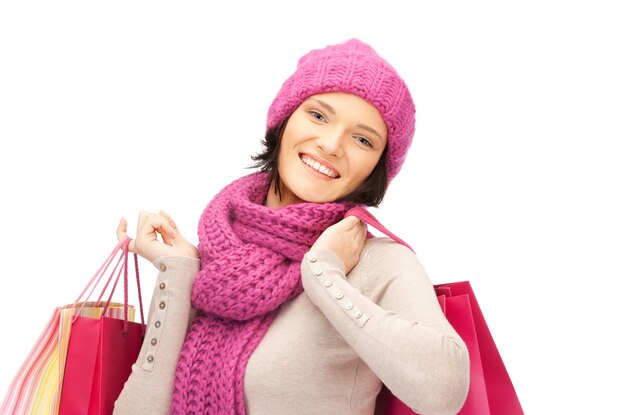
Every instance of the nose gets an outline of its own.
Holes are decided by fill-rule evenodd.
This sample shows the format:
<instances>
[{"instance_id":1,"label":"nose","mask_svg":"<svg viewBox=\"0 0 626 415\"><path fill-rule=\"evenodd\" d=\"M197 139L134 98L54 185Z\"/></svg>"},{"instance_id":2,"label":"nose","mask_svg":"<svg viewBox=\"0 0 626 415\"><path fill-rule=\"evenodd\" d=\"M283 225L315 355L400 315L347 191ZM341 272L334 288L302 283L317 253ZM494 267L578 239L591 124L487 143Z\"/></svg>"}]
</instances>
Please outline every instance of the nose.
<instances>
[{"instance_id":1,"label":"nose","mask_svg":"<svg viewBox=\"0 0 626 415\"><path fill-rule=\"evenodd\" d=\"M319 149L330 156L333 156L339 158L343 156L343 133L339 131L333 131L326 131L316 139L316 144Z\"/></svg>"}]
</instances>

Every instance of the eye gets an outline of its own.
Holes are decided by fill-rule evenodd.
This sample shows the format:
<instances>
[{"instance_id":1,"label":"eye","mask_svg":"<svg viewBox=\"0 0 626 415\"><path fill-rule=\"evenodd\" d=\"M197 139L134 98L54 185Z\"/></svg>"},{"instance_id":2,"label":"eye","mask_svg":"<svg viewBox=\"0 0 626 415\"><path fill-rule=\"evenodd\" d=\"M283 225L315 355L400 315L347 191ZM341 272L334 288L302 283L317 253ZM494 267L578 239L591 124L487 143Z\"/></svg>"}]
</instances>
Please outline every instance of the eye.
<instances>
[{"instance_id":1,"label":"eye","mask_svg":"<svg viewBox=\"0 0 626 415\"><path fill-rule=\"evenodd\" d=\"M355 139L360 143L369 147L373 147L373 146L370 141L366 138L362 136L356 136Z\"/></svg>"},{"instance_id":2,"label":"eye","mask_svg":"<svg viewBox=\"0 0 626 415\"><path fill-rule=\"evenodd\" d=\"M326 119L323 114L319 112L314 110L310 110L309 113L309 114L317 120L320 121L325 122L326 120Z\"/></svg>"}]
</instances>

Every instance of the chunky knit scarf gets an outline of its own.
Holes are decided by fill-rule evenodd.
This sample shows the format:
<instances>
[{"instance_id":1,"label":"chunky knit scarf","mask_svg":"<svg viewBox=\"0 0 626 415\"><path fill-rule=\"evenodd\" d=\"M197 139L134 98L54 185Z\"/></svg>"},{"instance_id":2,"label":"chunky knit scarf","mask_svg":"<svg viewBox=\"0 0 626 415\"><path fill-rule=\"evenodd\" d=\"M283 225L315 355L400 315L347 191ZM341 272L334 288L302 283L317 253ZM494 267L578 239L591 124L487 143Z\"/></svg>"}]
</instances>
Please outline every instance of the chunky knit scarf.
<instances>
[{"instance_id":1,"label":"chunky knit scarf","mask_svg":"<svg viewBox=\"0 0 626 415\"><path fill-rule=\"evenodd\" d=\"M188 331L177 366L171 409L171 414L245 414L243 382L247 361L265 334L281 305L302 293L300 265L303 256L326 228L342 219L345 213L355 205L348 203L299 203L276 209L264 207L263 203L268 191L268 177L266 173L255 173L237 180L226 187L208 204L199 221L199 247L201 266L192 291L192 304L199 311Z\"/></svg>"}]
</instances>

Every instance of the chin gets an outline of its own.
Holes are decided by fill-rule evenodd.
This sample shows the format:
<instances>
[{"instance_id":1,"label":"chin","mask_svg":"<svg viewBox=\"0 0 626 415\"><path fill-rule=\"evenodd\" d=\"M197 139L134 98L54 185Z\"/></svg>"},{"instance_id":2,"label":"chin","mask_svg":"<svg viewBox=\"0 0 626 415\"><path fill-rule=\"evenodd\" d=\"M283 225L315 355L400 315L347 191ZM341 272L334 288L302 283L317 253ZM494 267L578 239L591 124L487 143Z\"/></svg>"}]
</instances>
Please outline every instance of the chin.
<instances>
[{"instance_id":1,"label":"chin","mask_svg":"<svg viewBox=\"0 0 626 415\"><path fill-rule=\"evenodd\" d=\"M321 192L319 186L313 186L309 187L305 186L298 187L301 191L297 192L296 195L299 199L305 202L317 203L321 203L332 202L339 198L331 194L325 192Z\"/></svg>"},{"instance_id":2,"label":"chin","mask_svg":"<svg viewBox=\"0 0 626 415\"><path fill-rule=\"evenodd\" d=\"M302 202L321 203L333 202L344 196L344 192L337 192L336 183L326 181L314 180L310 180L310 178L301 176L294 180L292 175L291 180L284 180L285 176L281 175L281 179L285 188L289 191L288 189L298 189L295 191L292 190L294 196Z\"/></svg>"},{"instance_id":3,"label":"chin","mask_svg":"<svg viewBox=\"0 0 626 415\"><path fill-rule=\"evenodd\" d=\"M332 202L336 200L336 199L329 197L320 196L319 194L315 195L306 195L298 196L303 202L316 203L323 203Z\"/></svg>"}]
</instances>

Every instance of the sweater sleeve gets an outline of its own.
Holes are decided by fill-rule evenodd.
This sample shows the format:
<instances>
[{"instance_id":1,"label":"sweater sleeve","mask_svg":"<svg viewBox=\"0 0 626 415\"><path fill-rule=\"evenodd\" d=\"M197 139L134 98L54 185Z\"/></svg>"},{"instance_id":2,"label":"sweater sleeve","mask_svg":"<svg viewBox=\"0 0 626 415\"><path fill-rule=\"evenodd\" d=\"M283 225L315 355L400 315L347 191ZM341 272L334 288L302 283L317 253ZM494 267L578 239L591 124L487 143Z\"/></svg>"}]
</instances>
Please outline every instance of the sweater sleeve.
<instances>
[{"instance_id":1,"label":"sweater sleeve","mask_svg":"<svg viewBox=\"0 0 626 415\"><path fill-rule=\"evenodd\" d=\"M170 413L170 404L176 367L187 329L195 314L195 310L191 308L190 295L194 279L199 269L199 260L185 257L160 257L152 263L160 271L154 287L147 324L145 337L137 361L133 364L131 374L127 380L122 391L115 404L113 414L118 415L134 415L139 414L166 415Z\"/></svg>"},{"instance_id":2,"label":"sweater sleeve","mask_svg":"<svg viewBox=\"0 0 626 415\"><path fill-rule=\"evenodd\" d=\"M445 318L435 295L433 287L417 258L409 249L385 238L367 245L358 264L346 278L342 261L332 253L326 251L310 252L305 255L301 266L303 285L309 297L353 349L390 390L396 396L415 411L425 415L441 415L456 414L463 405L469 386L469 359L467 347Z\"/></svg>"}]
</instances>

